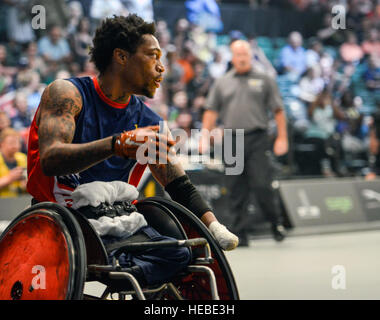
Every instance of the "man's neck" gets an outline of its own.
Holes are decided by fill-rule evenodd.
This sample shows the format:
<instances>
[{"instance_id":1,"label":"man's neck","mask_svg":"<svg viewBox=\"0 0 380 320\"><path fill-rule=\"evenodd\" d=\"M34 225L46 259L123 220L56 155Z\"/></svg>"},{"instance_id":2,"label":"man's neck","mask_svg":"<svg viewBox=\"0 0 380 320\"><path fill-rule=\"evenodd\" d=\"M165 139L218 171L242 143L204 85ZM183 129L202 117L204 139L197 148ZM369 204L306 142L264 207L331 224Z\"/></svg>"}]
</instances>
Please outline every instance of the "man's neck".
<instances>
[{"instance_id":1,"label":"man's neck","mask_svg":"<svg viewBox=\"0 0 380 320\"><path fill-rule=\"evenodd\" d=\"M15 156L15 154L8 154L1 152L1 153L3 157L5 162L9 162L11 163L15 161L16 161Z\"/></svg>"},{"instance_id":2,"label":"man's neck","mask_svg":"<svg viewBox=\"0 0 380 320\"><path fill-rule=\"evenodd\" d=\"M253 70L252 66L249 70L242 72L237 72L235 68L235 74L238 76L246 76L250 74Z\"/></svg>"},{"instance_id":3,"label":"man's neck","mask_svg":"<svg viewBox=\"0 0 380 320\"><path fill-rule=\"evenodd\" d=\"M123 87L119 78L116 77L109 72L107 74L107 72L103 74L98 76L98 81L100 88L106 97L115 102L122 104L127 104L131 95Z\"/></svg>"}]
</instances>

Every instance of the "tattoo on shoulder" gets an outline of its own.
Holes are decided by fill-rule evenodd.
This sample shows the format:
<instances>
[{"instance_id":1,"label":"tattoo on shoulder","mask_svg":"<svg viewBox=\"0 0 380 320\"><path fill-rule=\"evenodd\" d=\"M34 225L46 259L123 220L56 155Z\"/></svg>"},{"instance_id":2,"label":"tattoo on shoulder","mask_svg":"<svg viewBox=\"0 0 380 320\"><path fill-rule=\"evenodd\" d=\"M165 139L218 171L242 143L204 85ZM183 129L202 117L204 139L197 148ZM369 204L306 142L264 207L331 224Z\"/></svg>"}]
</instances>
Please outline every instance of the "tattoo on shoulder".
<instances>
[{"instance_id":1,"label":"tattoo on shoulder","mask_svg":"<svg viewBox=\"0 0 380 320\"><path fill-rule=\"evenodd\" d=\"M56 116L61 116L67 113L75 116L79 113L81 109L82 99L80 94L78 90L72 84L65 80L61 80L54 83L50 86L47 89L46 95L43 98L42 102L45 108L45 110Z\"/></svg>"},{"instance_id":2,"label":"tattoo on shoulder","mask_svg":"<svg viewBox=\"0 0 380 320\"><path fill-rule=\"evenodd\" d=\"M81 110L82 100L81 96L77 89L70 83L64 80L59 80L50 85L44 92L41 102L41 109L37 119L39 128L39 136L40 144L51 143L55 141L59 141L67 143L71 142L75 131L75 116L77 116Z\"/></svg>"}]
</instances>

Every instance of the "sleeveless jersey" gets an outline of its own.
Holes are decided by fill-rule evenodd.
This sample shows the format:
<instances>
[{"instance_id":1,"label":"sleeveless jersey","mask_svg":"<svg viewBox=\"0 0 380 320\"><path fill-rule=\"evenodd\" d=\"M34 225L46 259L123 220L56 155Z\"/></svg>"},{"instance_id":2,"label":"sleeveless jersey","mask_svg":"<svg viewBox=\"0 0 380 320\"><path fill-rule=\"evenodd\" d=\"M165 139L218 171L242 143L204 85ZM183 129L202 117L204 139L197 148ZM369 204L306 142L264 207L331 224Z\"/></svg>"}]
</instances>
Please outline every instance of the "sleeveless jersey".
<instances>
[{"instance_id":1,"label":"sleeveless jersey","mask_svg":"<svg viewBox=\"0 0 380 320\"><path fill-rule=\"evenodd\" d=\"M127 104L116 103L105 96L101 90L96 78L85 77L66 79L74 84L81 94L83 103L81 111L76 119L76 128L72 143L76 144L85 143L108 137L121 132L152 125L158 125L162 119L136 96L132 95ZM122 181L127 182L137 187L146 166L138 163L133 159L125 159L115 156L109 158L77 174L72 174L64 176L45 176L40 165L40 157L38 139L38 129L35 115L30 130L28 148L28 177L27 190L38 202L46 201L57 202L68 207L72 205L71 193L78 185L95 181Z\"/></svg>"}]
</instances>

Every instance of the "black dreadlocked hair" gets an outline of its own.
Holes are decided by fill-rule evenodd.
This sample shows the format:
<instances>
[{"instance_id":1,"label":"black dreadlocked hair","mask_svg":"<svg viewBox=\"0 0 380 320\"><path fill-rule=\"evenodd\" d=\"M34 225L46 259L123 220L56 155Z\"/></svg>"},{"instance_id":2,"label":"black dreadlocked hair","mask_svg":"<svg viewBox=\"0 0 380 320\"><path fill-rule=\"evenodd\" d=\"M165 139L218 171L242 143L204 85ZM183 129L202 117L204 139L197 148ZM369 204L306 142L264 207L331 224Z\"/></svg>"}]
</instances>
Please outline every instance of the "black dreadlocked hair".
<instances>
[{"instance_id":1,"label":"black dreadlocked hair","mask_svg":"<svg viewBox=\"0 0 380 320\"><path fill-rule=\"evenodd\" d=\"M132 54L136 53L137 47L141 44L143 34L155 34L155 24L146 22L141 18L135 14L129 14L127 17L114 15L112 18L106 18L97 29L93 41L93 45L90 49L90 54L91 60L99 71L100 73L104 73L111 62L114 49L116 48L120 48L125 50Z\"/></svg>"}]
</instances>

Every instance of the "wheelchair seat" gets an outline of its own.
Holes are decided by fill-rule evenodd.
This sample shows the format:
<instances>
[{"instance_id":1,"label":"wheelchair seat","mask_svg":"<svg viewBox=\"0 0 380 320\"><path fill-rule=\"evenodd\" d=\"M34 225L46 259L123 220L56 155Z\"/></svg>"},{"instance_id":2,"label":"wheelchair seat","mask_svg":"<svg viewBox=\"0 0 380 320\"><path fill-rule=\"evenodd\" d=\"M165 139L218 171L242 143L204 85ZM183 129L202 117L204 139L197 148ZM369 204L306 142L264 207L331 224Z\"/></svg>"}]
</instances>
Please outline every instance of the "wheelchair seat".
<instances>
[{"instance_id":1,"label":"wheelchair seat","mask_svg":"<svg viewBox=\"0 0 380 320\"><path fill-rule=\"evenodd\" d=\"M109 293L118 292L121 300L127 295L141 299L146 297L154 299L214 299L219 297L223 299L240 299L232 273L223 253L208 230L196 216L186 209L173 201L157 198L149 198L138 202L136 206L139 212L143 214L149 224L163 235L178 239L163 245L192 247L192 260L190 266L167 283L155 287L141 288L133 274L114 263L110 265L108 258L109 251L117 249L121 252L130 250L143 249L149 246L162 244L142 242L137 238L138 243L122 243L105 246L91 224L81 213L50 202L38 203L23 211L8 227L0 237L0 291L0 299L99 299L84 294L84 282L89 281L100 281L108 287L100 298L105 299ZM48 283L44 290L38 290Z\"/></svg>"}]
</instances>

